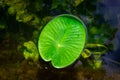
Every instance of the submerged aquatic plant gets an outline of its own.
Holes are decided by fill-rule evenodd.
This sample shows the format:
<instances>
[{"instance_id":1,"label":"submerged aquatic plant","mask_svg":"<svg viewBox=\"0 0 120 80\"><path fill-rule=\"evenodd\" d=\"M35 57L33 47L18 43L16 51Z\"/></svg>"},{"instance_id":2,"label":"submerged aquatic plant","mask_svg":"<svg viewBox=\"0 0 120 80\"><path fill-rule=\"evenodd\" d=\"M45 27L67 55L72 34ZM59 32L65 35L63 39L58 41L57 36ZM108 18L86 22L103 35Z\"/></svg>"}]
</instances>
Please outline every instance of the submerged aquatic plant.
<instances>
[{"instance_id":1,"label":"submerged aquatic plant","mask_svg":"<svg viewBox=\"0 0 120 80\"><path fill-rule=\"evenodd\" d=\"M24 45L25 48L23 54L26 60L30 59L34 61L34 62L38 61L39 57L39 54L36 46L34 42L32 41L27 41L29 42L25 42Z\"/></svg>"},{"instance_id":2,"label":"submerged aquatic plant","mask_svg":"<svg viewBox=\"0 0 120 80\"><path fill-rule=\"evenodd\" d=\"M84 66L89 66L92 67L93 69L97 69L100 68L102 64L101 55L104 54L109 49L105 46L101 44L90 44L90 43L88 43L85 45L85 48L84 51L82 52L81 57L83 58L79 60L82 60L83 63L85 63L83 64ZM82 60L83 59L83 60Z\"/></svg>"}]
</instances>

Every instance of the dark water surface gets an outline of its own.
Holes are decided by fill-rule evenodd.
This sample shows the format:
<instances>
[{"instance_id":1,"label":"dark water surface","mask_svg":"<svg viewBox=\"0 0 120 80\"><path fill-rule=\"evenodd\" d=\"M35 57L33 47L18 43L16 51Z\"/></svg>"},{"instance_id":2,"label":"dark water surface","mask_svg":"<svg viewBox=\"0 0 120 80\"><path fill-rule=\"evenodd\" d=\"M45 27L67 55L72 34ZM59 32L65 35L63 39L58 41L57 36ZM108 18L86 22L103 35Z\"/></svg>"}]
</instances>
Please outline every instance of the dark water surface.
<instances>
[{"instance_id":1,"label":"dark water surface","mask_svg":"<svg viewBox=\"0 0 120 80\"><path fill-rule=\"evenodd\" d=\"M0 50L2 54L0 54L0 80L103 80L105 72L101 71L99 72L91 70L82 68L78 69L75 68L75 70L70 68L61 70L55 69L52 67L47 63L41 61L41 62L31 64L26 61L25 62L23 56L20 51L19 53L17 50L17 48L18 44L12 44L17 42L8 40L4 40L0 46ZM104 64L103 65L107 72L107 75L111 75L110 76L114 74L115 75L115 79L104 79L105 80L120 80L120 0L99 0L95 14L99 14L102 15L101 20L100 22L104 22L109 23L112 28L113 29L117 29L117 31L115 34L115 35L112 40L109 40L105 43L111 43L114 45L114 49L112 51L108 51L102 58ZM1 34L5 31L0 31ZM59 10L56 12L52 14L59 12ZM0 35L0 38L4 37L3 36L1 37ZM107 29L107 28L108 27L104 28ZM30 34L28 33L27 33L28 35ZM79 65L81 65L80 62ZM8 45L3 45L6 44ZM49 1L51 0L47 0ZM62 12L61 10L60 12ZM6 48L7 46L7 50ZM116 76L117 75L119 76ZM102 78L99 78L100 77Z\"/></svg>"},{"instance_id":2,"label":"dark water surface","mask_svg":"<svg viewBox=\"0 0 120 80\"><path fill-rule=\"evenodd\" d=\"M104 21L105 21L110 24L113 29L115 29L116 27L117 31L114 38L111 40L107 42L111 42L114 46L114 49L113 50L108 52L109 53L101 58L104 60L105 66L104 66L106 69L108 73L116 72L120 73L120 0L101 0L99 4L98 2L97 9L96 13L99 14L103 15Z\"/></svg>"}]
</instances>

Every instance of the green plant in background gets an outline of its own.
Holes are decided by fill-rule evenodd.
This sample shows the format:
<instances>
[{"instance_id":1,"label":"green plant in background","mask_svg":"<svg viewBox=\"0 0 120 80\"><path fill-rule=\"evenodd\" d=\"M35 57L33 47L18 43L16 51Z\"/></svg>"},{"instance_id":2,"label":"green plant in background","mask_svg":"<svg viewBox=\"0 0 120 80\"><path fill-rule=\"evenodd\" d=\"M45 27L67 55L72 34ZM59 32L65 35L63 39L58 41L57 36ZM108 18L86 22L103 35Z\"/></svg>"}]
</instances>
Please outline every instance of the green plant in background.
<instances>
[{"instance_id":1,"label":"green plant in background","mask_svg":"<svg viewBox=\"0 0 120 80\"><path fill-rule=\"evenodd\" d=\"M0 23L0 29L5 29L5 27L6 25L2 23Z\"/></svg>"},{"instance_id":2,"label":"green plant in background","mask_svg":"<svg viewBox=\"0 0 120 80\"><path fill-rule=\"evenodd\" d=\"M72 15L68 14L64 14L55 18L46 25L42 31L39 38L38 44L38 48L41 56L43 60L47 61L51 61L52 65L56 68L63 68L73 63L80 55L81 54L83 58L87 58L91 56L93 53L93 55L95 58L93 59L93 63L87 63L89 64L94 68L99 68L101 64L100 57L101 54L104 53L105 50L100 52L95 52L95 50L92 54L88 49L85 49L84 48L85 47L86 37L87 31L86 33L86 28L82 21L80 20L76 17ZM86 47L87 48L101 47L107 49L104 45L98 44L87 44ZM83 48L85 50L83 52Z\"/></svg>"},{"instance_id":3,"label":"green plant in background","mask_svg":"<svg viewBox=\"0 0 120 80\"><path fill-rule=\"evenodd\" d=\"M36 26L38 29L38 25L40 25L39 22L40 24L40 20L35 13L41 10L42 6L43 0L36 0L33 2L26 0L5 0L3 3L8 6L8 14L14 16L15 16L16 20L16 21L20 22L25 23L31 26Z\"/></svg>"},{"instance_id":4,"label":"green plant in background","mask_svg":"<svg viewBox=\"0 0 120 80\"><path fill-rule=\"evenodd\" d=\"M83 61L83 66L90 66L94 69L102 68L101 67L102 63L101 56L103 54L107 51L108 51L108 48L105 46L101 44L91 44L87 43L85 46L85 48L81 55L82 55L82 60L83 58L82 63ZM92 57L92 58L91 59L91 57ZM81 59L80 58L80 60L81 60ZM84 61L85 61L85 62L84 63Z\"/></svg>"},{"instance_id":5,"label":"green plant in background","mask_svg":"<svg viewBox=\"0 0 120 80\"><path fill-rule=\"evenodd\" d=\"M27 41L29 42L25 42L24 45L25 48L23 54L26 60L30 60L29 59L34 61L34 62L38 61L39 57L39 54L36 46L34 42L32 41Z\"/></svg>"}]
</instances>

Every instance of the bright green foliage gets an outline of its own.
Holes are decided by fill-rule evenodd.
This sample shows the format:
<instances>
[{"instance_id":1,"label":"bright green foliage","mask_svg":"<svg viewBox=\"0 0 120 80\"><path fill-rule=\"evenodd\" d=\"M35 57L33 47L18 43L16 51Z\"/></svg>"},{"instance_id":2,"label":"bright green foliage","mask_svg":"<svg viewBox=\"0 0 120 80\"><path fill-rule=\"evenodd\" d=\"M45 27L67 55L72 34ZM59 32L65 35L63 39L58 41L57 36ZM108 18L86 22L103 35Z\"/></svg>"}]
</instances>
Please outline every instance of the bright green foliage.
<instances>
[{"instance_id":1,"label":"bright green foliage","mask_svg":"<svg viewBox=\"0 0 120 80\"><path fill-rule=\"evenodd\" d=\"M23 54L26 60L30 59L36 62L36 60L37 62L39 58L39 54L36 46L34 42L30 41L26 42L25 41L24 45L26 48L24 50Z\"/></svg>"},{"instance_id":2,"label":"bright green foliage","mask_svg":"<svg viewBox=\"0 0 120 80\"><path fill-rule=\"evenodd\" d=\"M82 23L83 22L74 16L67 14L63 14L65 15L61 15L55 18L48 23L44 28L41 33L39 38L38 45L39 51L42 58L43 59L46 61L51 61L53 66L56 68L62 68L67 66L71 64L78 58L84 47L86 40L86 32L85 25Z\"/></svg>"}]
</instances>

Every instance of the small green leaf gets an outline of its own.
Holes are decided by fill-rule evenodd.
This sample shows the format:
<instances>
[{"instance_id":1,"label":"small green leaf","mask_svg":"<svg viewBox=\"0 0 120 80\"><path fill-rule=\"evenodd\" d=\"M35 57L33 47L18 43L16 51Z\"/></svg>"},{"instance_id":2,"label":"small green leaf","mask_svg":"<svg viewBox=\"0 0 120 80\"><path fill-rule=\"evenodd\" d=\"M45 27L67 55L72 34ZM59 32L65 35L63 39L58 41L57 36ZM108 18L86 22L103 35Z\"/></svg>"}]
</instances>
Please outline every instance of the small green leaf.
<instances>
[{"instance_id":1,"label":"small green leaf","mask_svg":"<svg viewBox=\"0 0 120 80\"><path fill-rule=\"evenodd\" d=\"M81 54L83 58L87 58L90 57L92 53L87 49L84 49L84 50Z\"/></svg>"},{"instance_id":2,"label":"small green leaf","mask_svg":"<svg viewBox=\"0 0 120 80\"><path fill-rule=\"evenodd\" d=\"M42 59L46 61L51 61L53 66L56 68L63 68L71 64L78 58L84 47L86 40L86 30L85 26L81 20L80 20L76 17L72 15L67 14L63 14L63 15L58 16L52 20L45 26L40 35L38 43L38 48Z\"/></svg>"}]
</instances>

